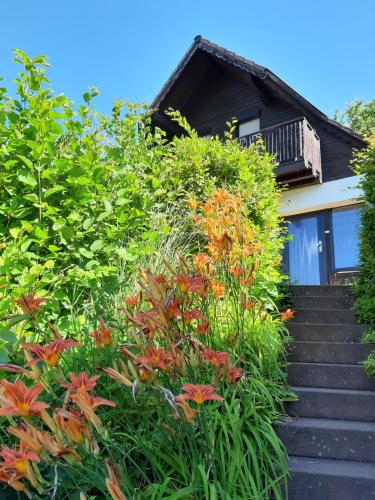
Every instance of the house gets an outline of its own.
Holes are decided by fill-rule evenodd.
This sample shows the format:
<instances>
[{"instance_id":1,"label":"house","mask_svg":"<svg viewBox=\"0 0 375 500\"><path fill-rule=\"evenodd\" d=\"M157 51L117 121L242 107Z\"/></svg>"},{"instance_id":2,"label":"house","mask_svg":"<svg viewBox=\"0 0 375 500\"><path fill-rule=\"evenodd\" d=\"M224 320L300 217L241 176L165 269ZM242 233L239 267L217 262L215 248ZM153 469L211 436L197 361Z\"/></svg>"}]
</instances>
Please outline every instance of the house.
<instances>
[{"instance_id":1,"label":"house","mask_svg":"<svg viewBox=\"0 0 375 500\"><path fill-rule=\"evenodd\" d=\"M358 199L361 193L357 186L358 179L350 168L353 148L362 148L365 143L362 137L353 131L328 117L268 69L233 53L197 35L192 44L152 104L154 123L164 129L170 137L182 131L163 112L170 107L179 110L201 136L223 135L228 120L236 118L238 122L236 136L244 148L261 136L266 149L275 156L277 182L286 188L282 196L281 212L289 222L289 231L292 236L285 249L285 266L292 283L307 285L319 285L341 283L353 276L358 267L358 246L357 227L359 222Z\"/></svg>"}]
</instances>

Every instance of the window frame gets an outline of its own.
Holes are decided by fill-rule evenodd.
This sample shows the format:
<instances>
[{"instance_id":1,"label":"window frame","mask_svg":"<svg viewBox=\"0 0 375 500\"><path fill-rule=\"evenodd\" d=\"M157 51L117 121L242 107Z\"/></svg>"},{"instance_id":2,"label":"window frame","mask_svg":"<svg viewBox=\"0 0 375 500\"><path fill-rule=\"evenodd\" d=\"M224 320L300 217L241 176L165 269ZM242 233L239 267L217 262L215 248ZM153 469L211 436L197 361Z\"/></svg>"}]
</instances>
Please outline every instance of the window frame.
<instances>
[{"instance_id":1,"label":"window frame","mask_svg":"<svg viewBox=\"0 0 375 500\"><path fill-rule=\"evenodd\" d=\"M329 247L330 259L330 266L333 273L348 272L354 272L359 270L359 266L343 267L336 267L334 248L334 237L333 214L334 211L347 211L355 209L359 211L361 210L361 205L362 204L358 203L353 204L341 207L337 207L330 209L328 215L329 219L330 241ZM358 237L358 246L360 241Z\"/></svg>"}]
</instances>

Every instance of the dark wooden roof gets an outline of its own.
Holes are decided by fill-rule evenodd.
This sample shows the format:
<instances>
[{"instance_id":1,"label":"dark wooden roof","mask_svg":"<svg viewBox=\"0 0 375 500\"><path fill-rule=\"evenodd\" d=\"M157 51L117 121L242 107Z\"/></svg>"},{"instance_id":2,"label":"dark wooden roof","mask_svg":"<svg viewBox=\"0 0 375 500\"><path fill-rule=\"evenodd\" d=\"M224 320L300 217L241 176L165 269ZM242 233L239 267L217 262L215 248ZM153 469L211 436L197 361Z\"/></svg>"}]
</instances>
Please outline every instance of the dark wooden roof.
<instances>
[{"instance_id":1,"label":"dark wooden roof","mask_svg":"<svg viewBox=\"0 0 375 500\"><path fill-rule=\"evenodd\" d=\"M214 60L221 61L235 67L242 72L244 72L259 80L271 90L282 96L304 112L317 118L324 122L330 127L334 127L338 133L339 131L356 142L365 143L364 139L358 134L351 129L330 118L312 104L300 94L293 89L269 69L225 49L198 35L195 38L193 43L179 63L154 100L151 105L152 110L164 109L163 103L172 91L185 68L192 62L194 55L201 51L211 56Z\"/></svg>"}]
</instances>

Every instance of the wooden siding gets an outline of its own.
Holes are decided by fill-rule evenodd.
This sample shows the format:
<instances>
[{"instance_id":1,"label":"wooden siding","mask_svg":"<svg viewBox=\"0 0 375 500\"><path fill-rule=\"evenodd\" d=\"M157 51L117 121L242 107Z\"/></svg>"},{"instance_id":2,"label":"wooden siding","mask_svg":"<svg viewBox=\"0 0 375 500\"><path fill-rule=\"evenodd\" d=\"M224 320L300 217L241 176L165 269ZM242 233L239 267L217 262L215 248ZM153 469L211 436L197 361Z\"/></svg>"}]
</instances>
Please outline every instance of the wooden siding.
<instances>
[{"instance_id":1,"label":"wooden siding","mask_svg":"<svg viewBox=\"0 0 375 500\"><path fill-rule=\"evenodd\" d=\"M227 71L220 66L211 63L208 70L191 92L188 98L180 108L191 124L195 128L203 135L209 133L222 135L226 127L226 122L234 117L242 121L259 115L261 129L271 127L287 121L296 119L304 116L301 110L275 96L263 96L257 87ZM353 144L348 141L344 134L340 137L339 132L308 115L307 118L315 129L320 139L323 182L334 180L354 175L349 166L352 155Z\"/></svg>"}]
</instances>

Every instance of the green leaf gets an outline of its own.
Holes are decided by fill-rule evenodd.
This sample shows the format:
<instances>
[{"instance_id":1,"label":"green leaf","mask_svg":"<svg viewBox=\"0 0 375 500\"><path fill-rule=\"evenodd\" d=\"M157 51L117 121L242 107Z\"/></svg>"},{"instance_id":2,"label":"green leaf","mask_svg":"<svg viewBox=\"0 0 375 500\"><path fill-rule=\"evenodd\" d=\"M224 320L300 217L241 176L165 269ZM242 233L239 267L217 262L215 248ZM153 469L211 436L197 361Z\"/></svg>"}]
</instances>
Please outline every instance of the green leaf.
<instances>
[{"instance_id":1,"label":"green leaf","mask_svg":"<svg viewBox=\"0 0 375 500\"><path fill-rule=\"evenodd\" d=\"M85 230L89 229L92 225L94 221L94 219L92 218L88 218L84 220L82 225Z\"/></svg>"},{"instance_id":2,"label":"green leaf","mask_svg":"<svg viewBox=\"0 0 375 500\"><path fill-rule=\"evenodd\" d=\"M12 330L8 330L4 331L4 329L1 329L0 332L0 338L1 340L5 340L8 344L12 345L16 343L17 342L17 338L13 331Z\"/></svg>"},{"instance_id":3,"label":"green leaf","mask_svg":"<svg viewBox=\"0 0 375 500\"><path fill-rule=\"evenodd\" d=\"M117 252L119 256L120 257L126 261L132 262L137 260L138 259L138 255L133 254L129 252L126 248L119 248L117 251Z\"/></svg>"},{"instance_id":4,"label":"green leaf","mask_svg":"<svg viewBox=\"0 0 375 500\"><path fill-rule=\"evenodd\" d=\"M14 239L17 239L22 232L22 228L18 227L14 227L9 230L9 232Z\"/></svg>"},{"instance_id":5,"label":"green leaf","mask_svg":"<svg viewBox=\"0 0 375 500\"><path fill-rule=\"evenodd\" d=\"M90 247L90 250L93 252L95 252L103 247L104 243L102 240L95 240Z\"/></svg>"},{"instance_id":6,"label":"green leaf","mask_svg":"<svg viewBox=\"0 0 375 500\"><path fill-rule=\"evenodd\" d=\"M80 254L87 258L91 259L94 255L94 253L90 251L85 248L80 248L79 250Z\"/></svg>"},{"instance_id":7,"label":"green leaf","mask_svg":"<svg viewBox=\"0 0 375 500\"><path fill-rule=\"evenodd\" d=\"M52 195L56 193L61 192L65 190L64 186L60 185L55 185L54 187L49 189L44 192L44 198L47 198Z\"/></svg>"},{"instance_id":8,"label":"green leaf","mask_svg":"<svg viewBox=\"0 0 375 500\"><path fill-rule=\"evenodd\" d=\"M25 173L27 174L18 174L17 179L24 184L34 187L37 185L37 180L34 175L30 173Z\"/></svg>"},{"instance_id":9,"label":"green leaf","mask_svg":"<svg viewBox=\"0 0 375 500\"><path fill-rule=\"evenodd\" d=\"M5 363L9 362L9 355L7 349L4 347L0 347L0 363Z\"/></svg>"},{"instance_id":10,"label":"green leaf","mask_svg":"<svg viewBox=\"0 0 375 500\"><path fill-rule=\"evenodd\" d=\"M64 226L61 230L61 232L60 232L63 242L67 243L72 240L72 239L74 235L74 230L72 227L68 226Z\"/></svg>"},{"instance_id":11,"label":"green leaf","mask_svg":"<svg viewBox=\"0 0 375 500\"><path fill-rule=\"evenodd\" d=\"M36 237L37 238L43 240L48 238L48 233L44 228L43 230L40 226L36 226L34 230L34 234Z\"/></svg>"},{"instance_id":12,"label":"green leaf","mask_svg":"<svg viewBox=\"0 0 375 500\"><path fill-rule=\"evenodd\" d=\"M22 160L22 161L29 169L33 169L33 164L29 159L22 155L17 155L18 158Z\"/></svg>"}]
</instances>

